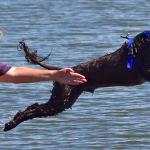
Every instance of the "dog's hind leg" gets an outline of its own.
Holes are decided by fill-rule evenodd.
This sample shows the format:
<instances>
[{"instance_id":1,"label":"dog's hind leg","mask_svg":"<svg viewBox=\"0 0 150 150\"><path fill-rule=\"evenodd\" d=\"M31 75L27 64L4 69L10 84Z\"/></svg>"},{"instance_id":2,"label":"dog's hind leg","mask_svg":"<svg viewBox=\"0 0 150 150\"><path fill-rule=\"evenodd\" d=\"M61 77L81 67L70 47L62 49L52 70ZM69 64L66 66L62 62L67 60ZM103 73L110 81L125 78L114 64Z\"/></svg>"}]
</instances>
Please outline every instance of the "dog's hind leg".
<instances>
[{"instance_id":1,"label":"dog's hind leg","mask_svg":"<svg viewBox=\"0 0 150 150\"><path fill-rule=\"evenodd\" d=\"M14 128L21 123L30 119L36 118L39 117L45 117L57 115L59 113L65 110L66 109L71 108L71 107L74 103L78 97L79 97L83 90L82 91L82 86L70 86L57 83L54 83L54 87L52 91L52 94L48 102L46 103L40 104L36 103L28 107L23 111L17 112L13 119L5 124L4 131L6 131L10 130Z\"/></svg>"}]
</instances>

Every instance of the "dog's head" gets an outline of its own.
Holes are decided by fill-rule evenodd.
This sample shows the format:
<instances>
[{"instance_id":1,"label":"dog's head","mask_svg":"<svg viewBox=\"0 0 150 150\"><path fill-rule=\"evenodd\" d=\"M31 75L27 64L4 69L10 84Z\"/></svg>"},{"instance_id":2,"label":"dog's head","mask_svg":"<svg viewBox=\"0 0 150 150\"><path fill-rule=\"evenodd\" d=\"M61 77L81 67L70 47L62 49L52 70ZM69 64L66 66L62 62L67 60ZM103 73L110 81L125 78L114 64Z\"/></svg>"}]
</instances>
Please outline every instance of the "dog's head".
<instances>
[{"instance_id":1,"label":"dog's head","mask_svg":"<svg viewBox=\"0 0 150 150\"><path fill-rule=\"evenodd\" d=\"M132 67L135 67L142 76L146 81L150 81L150 31L145 31L137 35L132 39L128 39L127 45L128 49L128 66L127 64L128 69L132 69Z\"/></svg>"}]
</instances>

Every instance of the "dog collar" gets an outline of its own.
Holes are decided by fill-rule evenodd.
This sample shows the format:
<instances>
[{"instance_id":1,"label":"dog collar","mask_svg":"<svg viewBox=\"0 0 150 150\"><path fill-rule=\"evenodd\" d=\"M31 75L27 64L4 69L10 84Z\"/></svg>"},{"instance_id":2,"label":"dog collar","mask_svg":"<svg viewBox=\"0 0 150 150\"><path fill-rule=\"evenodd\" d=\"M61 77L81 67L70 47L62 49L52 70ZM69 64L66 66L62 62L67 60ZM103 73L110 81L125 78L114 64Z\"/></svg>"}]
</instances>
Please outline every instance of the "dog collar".
<instances>
[{"instance_id":1,"label":"dog collar","mask_svg":"<svg viewBox=\"0 0 150 150\"><path fill-rule=\"evenodd\" d=\"M129 38L131 39L128 39L127 44L128 51L127 60L127 69L131 70L131 68L132 70L135 64L135 56L133 50L134 39L133 38Z\"/></svg>"}]
</instances>

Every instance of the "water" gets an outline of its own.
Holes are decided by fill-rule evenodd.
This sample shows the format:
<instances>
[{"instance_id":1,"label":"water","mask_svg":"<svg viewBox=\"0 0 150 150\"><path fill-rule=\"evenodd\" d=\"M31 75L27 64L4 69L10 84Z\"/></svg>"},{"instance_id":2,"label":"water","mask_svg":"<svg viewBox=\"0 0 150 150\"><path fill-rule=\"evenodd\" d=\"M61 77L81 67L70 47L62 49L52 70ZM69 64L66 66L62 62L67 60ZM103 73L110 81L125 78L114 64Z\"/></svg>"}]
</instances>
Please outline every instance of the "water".
<instances>
[{"instance_id":1,"label":"water","mask_svg":"<svg viewBox=\"0 0 150 150\"><path fill-rule=\"evenodd\" d=\"M49 91L52 87L52 83L23 84L19 85L9 84L0 84L0 91L1 101L0 110L1 114L0 118L1 122L0 131L0 150L63 150L98 150L102 149L107 150L146 150L150 149L150 121L149 82L139 86L129 87L114 87L97 89L93 95L89 93L83 93L75 104L72 110L68 110L57 116L41 119L36 119L25 122L9 132L5 133L2 131L3 125L17 110L22 110L27 106L33 103L37 102L41 103L47 101L49 97ZM52 51L52 55L48 63L54 65L63 67L67 66L71 66L111 52L120 47L124 40L120 38L121 34L129 32L134 35L146 29L149 29L150 23L150 9L150 1L146 0L113 0L115 1L107 0L104 1L100 0L44 0L27 0L23 1L17 0L6 0L4 1L0 0L0 27L5 30L5 38L0 41L0 48L1 62L5 62L17 66L23 65L38 68L38 66L32 66L25 62L22 54L17 51L17 45L20 40L25 39L28 44L33 48L38 50L39 54L45 55Z\"/></svg>"}]
</instances>

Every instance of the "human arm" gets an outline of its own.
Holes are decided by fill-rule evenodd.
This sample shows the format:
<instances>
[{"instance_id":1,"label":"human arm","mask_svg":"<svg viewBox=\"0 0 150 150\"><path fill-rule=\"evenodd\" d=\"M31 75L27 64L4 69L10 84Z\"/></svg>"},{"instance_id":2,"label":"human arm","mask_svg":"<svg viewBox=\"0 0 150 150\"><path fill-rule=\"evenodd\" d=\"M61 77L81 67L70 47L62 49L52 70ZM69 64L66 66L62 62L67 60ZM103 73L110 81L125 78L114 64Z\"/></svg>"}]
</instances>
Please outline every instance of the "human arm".
<instances>
[{"instance_id":1,"label":"human arm","mask_svg":"<svg viewBox=\"0 0 150 150\"><path fill-rule=\"evenodd\" d=\"M71 68L66 68L59 70L48 70L38 69L34 69L27 67L11 67L4 75L0 76L0 82L21 83L28 83L44 81L48 81L50 80L60 82L66 84L73 85L77 85L86 82L86 81L85 77L79 74L74 72Z\"/></svg>"}]
</instances>

